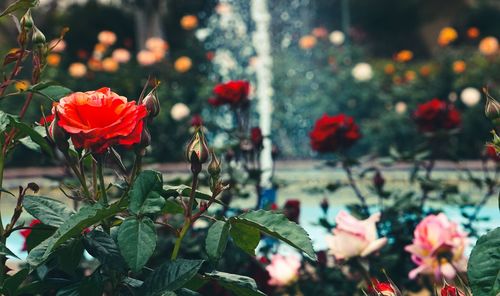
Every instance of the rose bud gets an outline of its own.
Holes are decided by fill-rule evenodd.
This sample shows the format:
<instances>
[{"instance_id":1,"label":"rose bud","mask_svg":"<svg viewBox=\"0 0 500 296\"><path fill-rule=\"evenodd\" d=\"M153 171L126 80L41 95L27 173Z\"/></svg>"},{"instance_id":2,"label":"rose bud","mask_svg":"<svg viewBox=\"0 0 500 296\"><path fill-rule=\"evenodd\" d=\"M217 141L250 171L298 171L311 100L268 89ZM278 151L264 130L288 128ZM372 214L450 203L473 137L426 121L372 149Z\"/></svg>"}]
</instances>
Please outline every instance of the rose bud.
<instances>
[{"instance_id":1,"label":"rose bud","mask_svg":"<svg viewBox=\"0 0 500 296\"><path fill-rule=\"evenodd\" d=\"M208 167L208 172L213 179L218 179L221 171L221 166L220 162L213 151L211 153L211 161Z\"/></svg>"},{"instance_id":2,"label":"rose bud","mask_svg":"<svg viewBox=\"0 0 500 296\"><path fill-rule=\"evenodd\" d=\"M31 11L29 8L27 11L21 19L20 21L21 25L25 28L30 29L32 28L34 23L32 18Z\"/></svg>"},{"instance_id":3,"label":"rose bud","mask_svg":"<svg viewBox=\"0 0 500 296\"><path fill-rule=\"evenodd\" d=\"M272 145L271 155L273 160L276 159L279 154L280 150L279 152L279 149L277 145Z\"/></svg>"},{"instance_id":4,"label":"rose bud","mask_svg":"<svg viewBox=\"0 0 500 296\"><path fill-rule=\"evenodd\" d=\"M253 127L251 130L251 140L255 148L260 149L262 148L263 142L263 137L261 129L258 127Z\"/></svg>"},{"instance_id":5,"label":"rose bud","mask_svg":"<svg viewBox=\"0 0 500 296\"><path fill-rule=\"evenodd\" d=\"M299 222L300 212L300 200L291 199L287 200L284 206L284 215L291 221L297 223Z\"/></svg>"},{"instance_id":6,"label":"rose bud","mask_svg":"<svg viewBox=\"0 0 500 296\"><path fill-rule=\"evenodd\" d=\"M373 282L369 288L369 295L378 296L397 296L401 295L398 291L398 289L394 287L391 283L387 282L379 282L379 281L375 279L371 281Z\"/></svg>"},{"instance_id":7,"label":"rose bud","mask_svg":"<svg viewBox=\"0 0 500 296\"><path fill-rule=\"evenodd\" d=\"M186 151L186 157L188 162L191 163L191 169L194 174L198 174L201 170L203 162L204 164L208 160L209 152L208 146L205 139L204 135L202 131L202 127L199 127L195 132L193 137L190 142L187 146Z\"/></svg>"},{"instance_id":8,"label":"rose bud","mask_svg":"<svg viewBox=\"0 0 500 296\"><path fill-rule=\"evenodd\" d=\"M226 152L225 157L226 162L231 162L235 155L235 154L234 150L230 149Z\"/></svg>"},{"instance_id":9,"label":"rose bud","mask_svg":"<svg viewBox=\"0 0 500 296\"><path fill-rule=\"evenodd\" d=\"M377 170L373 178L373 184L377 192L381 192L385 183L385 180L382 175L380 171L378 170Z\"/></svg>"},{"instance_id":10,"label":"rose bud","mask_svg":"<svg viewBox=\"0 0 500 296\"><path fill-rule=\"evenodd\" d=\"M150 118L154 118L155 117L159 114L160 110L160 104L158 99L156 95L156 90L153 90L144 98L142 103L146 108L148 112Z\"/></svg>"},{"instance_id":11,"label":"rose bud","mask_svg":"<svg viewBox=\"0 0 500 296\"><path fill-rule=\"evenodd\" d=\"M449 283L445 283L444 287L442 288L440 292L441 296L465 296L465 294L457 288L448 284Z\"/></svg>"},{"instance_id":12,"label":"rose bud","mask_svg":"<svg viewBox=\"0 0 500 296\"><path fill-rule=\"evenodd\" d=\"M329 203L327 199L325 198L321 201L320 206L325 216L327 214L329 207Z\"/></svg>"},{"instance_id":13,"label":"rose bud","mask_svg":"<svg viewBox=\"0 0 500 296\"><path fill-rule=\"evenodd\" d=\"M33 31L32 40L33 44L40 46L46 43L46 39L44 34L35 26L33 26Z\"/></svg>"},{"instance_id":14,"label":"rose bud","mask_svg":"<svg viewBox=\"0 0 500 296\"><path fill-rule=\"evenodd\" d=\"M57 115L58 114L56 114L54 119L48 128L47 135L61 152L65 153L68 151L69 147L68 139L70 137L66 132L58 123L59 123L59 119Z\"/></svg>"},{"instance_id":15,"label":"rose bud","mask_svg":"<svg viewBox=\"0 0 500 296\"><path fill-rule=\"evenodd\" d=\"M492 97L491 96L486 89L482 90L484 91L487 97L487 100L485 106L485 114L488 119L493 120L500 118L500 103L497 101Z\"/></svg>"}]
</instances>

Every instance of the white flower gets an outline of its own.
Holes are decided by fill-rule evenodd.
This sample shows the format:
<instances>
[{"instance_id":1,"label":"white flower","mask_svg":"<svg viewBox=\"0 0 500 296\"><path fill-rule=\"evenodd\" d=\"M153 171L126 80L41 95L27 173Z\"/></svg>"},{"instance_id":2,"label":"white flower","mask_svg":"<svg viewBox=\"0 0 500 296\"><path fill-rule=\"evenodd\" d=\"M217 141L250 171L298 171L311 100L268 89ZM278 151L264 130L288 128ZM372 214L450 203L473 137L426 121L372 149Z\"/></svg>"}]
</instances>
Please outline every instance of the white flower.
<instances>
[{"instance_id":1,"label":"white flower","mask_svg":"<svg viewBox=\"0 0 500 296\"><path fill-rule=\"evenodd\" d=\"M481 94L480 91L475 88L471 87L466 87L462 92L460 96L462 101L466 106L471 107L475 105L479 102L481 98Z\"/></svg>"},{"instance_id":2,"label":"white flower","mask_svg":"<svg viewBox=\"0 0 500 296\"><path fill-rule=\"evenodd\" d=\"M395 105L395 109L396 113L401 114L405 113L407 109L407 104L403 102L397 102Z\"/></svg>"},{"instance_id":3,"label":"white flower","mask_svg":"<svg viewBox=\"0 0 500 296\"><path fill-rule=\"evenodd\" d=\"M174 120L179 121L185 118L190 115L190 110L188 106L187 106L183 103L175 103L171 109L171 115Z\"/></svg>"},{"instance_id":4,"label":"white flower","mask_svg":"<svg viewBox=\"0 0 500 296\"><path fill-rule=\"evenodd\" d=\"M299 269L301 265L300 259L295 256L284 256L277 254L272 256L270 265L265 268L268 272L270 277L268 284L274 286L286 286L294 282L298 279L299 273Z\"/></svg>"},{"instance_id":5,"label":"white flower","mask_svg":"<svg viewBox=\"0 0 500 296\"><path fill-rule=\"evenodd\" d=\"M367 63L358 63L353 68L351 73L354 78L358 81L366 81L370 80L373 76L373 71L371 65Z\"/></svg>"},{"instance_id":6,"label":"white flower","mask_svg":"<svg viewBox=\"0 0 500 296\"><path fill-rule=\"evenodd\" d=\"M345 40L345 34L342 32L337 30L332 32L331 32L329 36L329 39L331 43L338 46L343 44Z\"/></svg>"}]
</instances>

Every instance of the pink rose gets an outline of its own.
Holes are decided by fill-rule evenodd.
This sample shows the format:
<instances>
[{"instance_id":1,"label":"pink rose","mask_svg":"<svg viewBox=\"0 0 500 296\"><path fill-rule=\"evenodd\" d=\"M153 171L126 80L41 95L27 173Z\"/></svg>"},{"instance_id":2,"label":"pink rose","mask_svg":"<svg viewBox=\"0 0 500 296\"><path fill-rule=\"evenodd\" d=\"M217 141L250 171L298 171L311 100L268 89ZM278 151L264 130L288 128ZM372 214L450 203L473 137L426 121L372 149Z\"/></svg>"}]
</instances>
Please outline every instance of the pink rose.
<instances>
[{"instance_id":1,"label":"pink rose","mask_svg":"<svg viewBox=\"0 0 500 296\"><path fill-rule=\"evenodd\" d=\"M460 271L465 271L467 262L464 251L467 245L467 234L459 229L458 224L451 221L447 218L445 214L441 213L437 215L430 215L423 219L417 226L414 232L413 244L406 246L405 250L411 253L412 261L418 266L409 273L409 279L414 279L419 273L426 274L434 274L437 280L443 277L453 279L456 274L456 269Z\"/></svg>"},{"instance_id":2,"label":"pink rose","mask_svg":"<svg viewBox=\"0 0 500 296\"><path fill-rule=\"evenodd\" d=\"M347 259L358 256L365 257L382 248L387 242L387 238L378 238L376 224L380 219L380 213L373 214L365 220L359 220L354 217L345 211L340 211L336 218L336 226L333 232L333 236L328 236L326 239L330 250L330 254L334 255L337 260Z\"/></svg>"},{"instance_id":3,"label":"pink rose","mask_svg":"<svg viewBox=\"0 0 500 296\"><path fill-rule=\"evenodd\" d=\"M267 284L274 286L286 286L294 282L298 279L299 273L299 269L301 265L300 259L295 256L284 256L277 254L272 256L270 264L266 268L269 274L270 278Z\"/></svg>"}]
</instances>

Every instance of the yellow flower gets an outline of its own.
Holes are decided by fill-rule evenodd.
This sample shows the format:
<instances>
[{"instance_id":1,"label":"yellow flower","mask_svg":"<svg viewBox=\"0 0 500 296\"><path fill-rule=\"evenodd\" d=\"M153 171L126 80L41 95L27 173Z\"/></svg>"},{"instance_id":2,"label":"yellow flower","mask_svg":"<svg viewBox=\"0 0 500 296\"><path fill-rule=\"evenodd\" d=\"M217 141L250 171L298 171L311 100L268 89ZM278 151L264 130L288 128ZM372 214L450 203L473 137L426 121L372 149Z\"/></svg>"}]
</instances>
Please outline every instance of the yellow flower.
<instances>
[{"instance_id":1,"label":"yellow flower","mask_svg":"<svg viewBox=\"0 0 500 296\"><path fill-rule=\"evenodd\" d=\"M454 73L460 74L464 72L465 72L466 68L466 63L462 60L458 60L454 62L453 63L452 68Z\"/></svg>"},{"instance_id":2,"label":"yellow flower","mask_svg":"<svg viewBox=\"0 0 500 296\"><path fill-rule=\"evenodd\" d=\"M480 44L479 45L479 51L483 54L487 56L489 56L493 55L498 52L499 44L498 39L494 37L490 36L488 36L481 40Z\"/></svg>"},{"instance_id":3,"label":"yellow flower","mask_svg":"<svg viewBox=\"0 0 500 296\"><path fill-rule=\"evenodd\" d=\"M198 25L198 20L196 16L192 15L185 15L187 16L183 16L180 21L181 27L186 30L191 30L195 29Z\"/></svg>"},{"instance_id":4,"label":"yellow flower","mask_svg":"<svg viewBox=\"0 0 500 296\"><path fill-rule=\"evenodd\" d=\"M75 78L80 78L86 75L87 71L87 67L82 63L74 63L69 66L68 71L70 75L71 76Z\"/></svg>"},{"instance_id":5,"label":"yellow flower","mask_svg":"<svg viewBox=\"0 0 500 296\"><path fill-rule=\"evenodd\" d=\"M117 37L115 33L111 31L102 31L98 34L98 38L99 42L107 46L113 45L116 41Z\"/></svg>"},{"instance_id":6,"label":"yellow flower","mask_svg":"<svg viewBox=\"0 0 500 296\"><path fill-rule=\"evenodd\" d=\"M156 62L156 58L154 53L152 51L146 50L141 50L137 55L137 57L136 57L139 64L143 66L148 66L152 65Z\"/></svg>"},{"instance_id":7,"label":"yellow flower","mask_svg":"<svg viewBox=\"0 0 500 296\"><path fill-rule=\"evenodd\" d=\"M21 81L17 81L14 85L16 90L22 92L27 90L30 85L30 82L26 80L19 80Z\"/></svg>"},{"instance_id":8,"label":"yellow flower","mask_svg":"<svg viewBox=\"0 0 500 296\"><path fill-rule=\"evenodd\" d=\"M307 35L302 37L301 37L299 41L299 47L303 49L310 49L314 47L316 45L317 41L316 37L311 35Z\"/></svg>"},{"instance_id":9,"label":"yellow flower","mask_svg":"<svg viewBox=\"0 0 500 296\"><path fill-rule=\"evenodd\" d=\"M56 67L60 64L61 58L60 54L52 53L47 56L47 63L49 66Z\"/></svg>"},{"instance_id":10,"label":"yellow flower","mask_svg":"<svg viewBox=\"0 0 500 296\"><path fill-rule=\"evenodd\" d=\"M119 63L115 60L112 58L107 58L103 60L102 65L102 69L107 72L112 73L116 72L119 68Z\"/></svg>"},{"instance_id":11,"label":"yellow flower","mask_svg":"<svg viewBox=\"0 0 500 296\"><path fill-rule=\"evenodd\" d=\"M438 44L443 47L446 46L457 39L458 38L458 34L456 30L454 28L450 27L444 27L440 32L438 38Z\"/></svg>"},{"instance_id":12,"label":"yellow flower","mask_svg":"<svg viewBox=\"0 0 500 296\"><path fill-rule=\"evenodd\" d=\"M190 70L192 66L192 62L190 58L185 56L181 56L175 61L174 66L175 70L180 73L184 73Z\"/></svg>"},{"instance_id":13,"label":"yellow flower","mask_svg":"<svg viewBox=\"0 0 500 296\"><path fill-rule=\"evenodd\" d=\"M90 70L91 69L93 71L98 71L102 70L102 62L99 60L94 58L90 58L87 63Z\"/></svg>"},{"instance_id":14,"label":"yellow flower","mask_svg":"<svg viewBox=\"0 0 500 296\"><path fill-rule=\"evenodd\" d=\"M396 54L395 59L398 62L403 62L401 63L407 62L411 60L412 60L413 56L413 52L409 50L401 50Z\"/></svg>"}]
</instances>

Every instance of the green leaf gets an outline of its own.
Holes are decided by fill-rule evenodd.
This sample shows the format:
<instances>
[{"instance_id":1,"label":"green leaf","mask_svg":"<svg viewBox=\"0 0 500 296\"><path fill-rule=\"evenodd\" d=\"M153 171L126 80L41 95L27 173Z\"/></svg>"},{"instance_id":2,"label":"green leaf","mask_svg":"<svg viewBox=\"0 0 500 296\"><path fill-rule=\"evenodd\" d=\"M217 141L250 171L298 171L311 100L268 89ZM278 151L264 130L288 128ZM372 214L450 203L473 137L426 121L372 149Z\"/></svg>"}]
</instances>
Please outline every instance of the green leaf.
<instances>
[{"instance_id":1,"label":"green leaf","mask_svg":"<svg viewBox=\"0 0 500 296\"><path fill-rule=\"evenodd\" d=\"M186 197L190 196L191 192L191 187L181 184L183 185L172 186L168 185L164 185L163 187L163 191L162 195L166 198L171 197L175 197L182 196ZM195 191L195 198L205 200L210 200L211 198L211 194L200 192L202 191ZM216 203L222 204L219 200L215 200Z\"/></svg>"},{"instance_id":2,"label":"green leaf","mask_svg":"<svg viewBox=\"0 0 500 296\"><path fill-rule=\"evenodd\" d=\"M0 110L0 132L2 132L6 131L7 127L10 123L9 115L6 113Z\"/></svg>"},{"instance_id":3,"label":"green leaf","mask_svg":"<svg viewBox=\"0 0 500 296\"><path fill-rule=\"evenodd\" d=\"M216 261L221 257L226 247L230 229L232 225L228 222L221 221L217 221L212 224L208 231L205 242L205 249L208 255L211 260Z\"/></svg>"},{"instance_id":4,"label":"green leaf","mask_svg":"<svg viewBox=\"0 0 500 296\"><path fill-rule=\"evenodd\" d=\"M163 181L161 173L155 171L147 170L140 173L136 179L129 194L130 200L129 211L137 215L142 214L153 214L161 212L165 203L165 199L159 194L162 190Z\"/></svg>"},{"instance_id":5,"label":"green leaf","mask_svg":"<svg viewBox=\"0 0 500 296\"><path fill-rule=\"evenodd\" d=\"M33 267L35 267L39 265L45 261L48 257L48 256L49 255L45 256L48 246L53 242L53 237L51 236L35 247L29 252L27 257L26 260L29 265Z\"/></svg>"},{"instance_id":6,"label":"green leaf","mask_svg":"<svg viewBox=\"0 0 500 296\"><path fill-rule=\"evenodd\" d=\"M496 296L500 291L500 227L497 228L487 233L479 238L475 246L472 250L468 263L467 273L474 296Z\"/></svg>"},{"instance_id":7,"label":"green leaf","mask_svg":"<svg viewBox=\"0 0 500 296\"><path fill-rule=\"evenodd\" d=\"M177 260L166 262L152 272L146 280L144 284L146 295L152 296L161 295L168 291L174 291L181 288L190 280L194 277L202 265L203 260L175 259Z\"/></svg>"},{"instance_id":8,"label":"green leaf","mask_svg":"<svg viewBox=\"0 0 500 296\"><path fill-rule=\"evenodd\" d=\"M58 85L51 85L54 83L50 82L49 83L45 82L46 83L35 85L27 90L27 91L35 93L43 96L53 101L57 101L63 97L73 92L71 89Z\"/></svg>"},{"instance_id":9,"label":"green leaf","mask_svg":"<svg viewBox=\"0 0 500 296\"><path fill-rule=\"evenodd\" d=\"M173 200L167 199L166 201L165 199L165 204L162 210L162 213L177 214L183 214L184 212L184 210L182 206L177 202Z\"/></svg>"},{"instance_id":10,"label":"green leaf","mask_svg":"<svg viewBox=\"0 0 500 296\"><path fill-rule=\"evenodd\" d=\"M250 255L255 257L255 250L258 245L260 241L260 231L252 226L247 225L242 223L233 223L230 230L230 234L233 240L234 244Z\"/></svg>"},{"instance_id":11,"label":"green leaf","mask_svg":"<svg viewBox=\"0 0 500 296\"><path fill-rule=\"evenodd\" d=\"M244 276L222 272L216 271L204 274L204 276L213 280L217 281L220 285L229 290L233 292L238 296L266 296L263 292L259 291L255 281L251 278Z\"/></svg>"},{"instance_id":12,"label":"green leaf","mask_svg":"<svg viewBox=\"0 0 500 296\"><path fill-rule=\"evenodd\" d=\"M55 227L58 227L67 222L74 213L74 212L70 209L63 203L57 200L42 196L25 195L23 203L23 206L26 211L35 218L41 221L43 224Z\"/></svg>"},{"instance_id":13,"label":"green leaf","mask_svg":"<svg viewBox=\"0 0 500 296\"><path fill-rule=\"evenodd\" d=\"M63 245L54 252L53 256L57 261L58 270L59 269L70 275L75 276L78 269L78 266L83 257L84 246L81 238L76 238L71 240L67 243Z\"/></svg>"},{"instance_id":14,"label":"green leaf","mask_svg":"<svg viewBox=\"0 0 500 296\"><path fill-rule=\"evenodd\" d=\"M252 211L230 218L231 224L240 223L248 225L258 229L262 232L266 234L281 240L294 247L304 252L311 259L316 260L316 255L314 251L313 246L308 234L302 227L295 223L288 220L283 214L262 210Z\"/></svg>"},{"instance_id":15,"label":"green leaf","mask_svg":"<svg viewBox=\"0 0 500 296\"><path fill-rule=\"evenodd\" d=\"M0 242L0 255L7 256L9 256L14 257L19 259L19 257L14 254L11 250L6 247L4 243Z\"/></svg>"},{"instance_id":16,"label":"green leaf","mask_svg":"<svg viewBox=\"0 0 500 296\"><path fill-rule=\"evenodd\" d=\"M0 15L0 17L2 17L18 10L23 10L23 14L27 9L37 6L39 2L39 0L17 0L8 6Z\"/></svg>"},{"instance_id":17,"label":"green leaf","mask_svg":"<svg viewBox=\"0 0 500 296\"><path fill-rule=\"evenodd\" d=\"M98 269L97 269L90 277L86 277L81 281L65 287L58 290L56 296L78 296L82 295L91 296L99 296L103 295L104 288L103 286L104 280Z\"/></svg>"},{"instance_id":18,"label":"green leaf","mask_svg":"<svg viewBox=\"0 0 500 296\"><path fill-rule=\"evenodd\" d=\"M85 229L124 210L122 203L117 202L106 208L99 203L81 208L78 212L74 214L63 224L60 227L49 239L49 242L42 258L41 259L42 261L46 259L54 249L69 239L81 234Z\"/></svg>"},{"instance_id":19,"label":"green leaf","mask_svg":"<svg viewBox=\"0 0 500 296\"><path fill-rule=\"evenodd\" d=\"M136 272L140 271L152 255L156 246L157 237L154 225L151 219L146 217L140 221L134 217L130 217L121 224L118 230L117 239L120 250L123 257L131 269Z\"/></svg>"},{"instance_id":20,"label":"green leaf","mask_svg":"<svg viewBox=\"0 0 500 296\"><path fill-rule=\"evenodd\" d=\"M18 130L19 130L18 134L18 138L23 138L28 137L35 143L40 146L40 148L48 154L53 156L53 151L46 139L38 132L42 130L39 128L33 128L22 122L19 122L15 117L9 116L10 124Z\"/></svg>"},{"instance_id":21,"label":"green leaf","mask_svg":"<svg viewBox=\"0 0 500 296\"><path fill-rule=\"evenodd\" d=\"M114 269L121 269L125 266L125 262L116 243L111 237L111 236L104 232L96 230L94 230L84 236L84 245L89 254L100 261L102 265L107 265Z\"/></svg>"},{"instance_id":22,"label":"green leaf","mask_svg":"<svg viewBox=\"0 0 500 296\"><path fill-rule=\"evenodd\" d=\"M28 277L29 271L28 269L22 269L16 273L12 276L10 276L6 279L2 288L2 290L3 294L10 295L18 295L17 291L18 289L27 277Z\"/></svg>"},{"instance_id":23,"label":"green leaf","mask_svg":"<svg viewBox=\"0 0 500 296\"><path fill-rule=\"evenodd\" d=\"M51 227L44 224L38 224L34 226L33 226L29 235L26 239L26 243L27 251L29 252L34 248L44 241L49 237L55 232L56 228Z\"/></svg>"}]
</instances>

